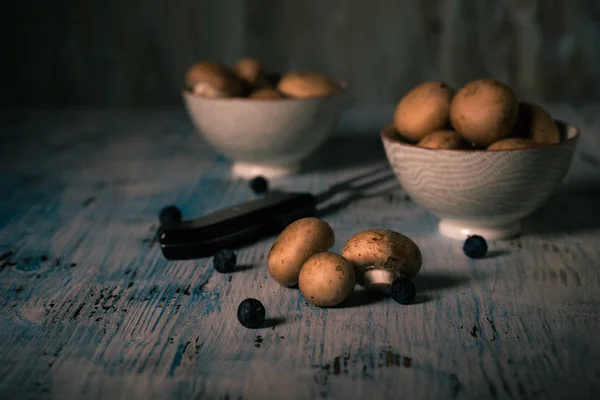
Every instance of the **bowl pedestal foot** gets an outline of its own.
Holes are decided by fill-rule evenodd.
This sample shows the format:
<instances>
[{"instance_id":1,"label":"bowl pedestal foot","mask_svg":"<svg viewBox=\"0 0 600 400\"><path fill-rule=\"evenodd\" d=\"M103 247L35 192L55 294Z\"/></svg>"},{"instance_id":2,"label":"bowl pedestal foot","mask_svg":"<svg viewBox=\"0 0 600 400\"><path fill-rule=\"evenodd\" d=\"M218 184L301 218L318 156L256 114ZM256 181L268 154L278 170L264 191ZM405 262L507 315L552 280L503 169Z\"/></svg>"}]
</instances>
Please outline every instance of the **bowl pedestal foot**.
<instances>
[{"instance_id":1,"label":"bowl pedestal foot","mask_svg":"<svg viewBox=\"0 0 600 400\"><path fill-rule=\"evenodd\" d=\"M483 237L487 240L500 240L513 238L520 235L522 231L522 223L519 221L501 225L492 225L488 226L472 225L468 221L446 220L440 220L438 228L441 235L450 238L463 240L472 235L479 235Z\"/></svg>"},{"instance_id":2,"label":"bowl pedestal foot","mask_svg":"<svg viewBox=\"0 0 600 400\"><path fill-rule=\"evenodd\" d=\"M231 170L232 176L245 179L250 179L258 176L262 176L268 179L291 175L300 171L300 164L278 165L269 165L245 162L234 162Z\"/></svg>"}]
</instances>

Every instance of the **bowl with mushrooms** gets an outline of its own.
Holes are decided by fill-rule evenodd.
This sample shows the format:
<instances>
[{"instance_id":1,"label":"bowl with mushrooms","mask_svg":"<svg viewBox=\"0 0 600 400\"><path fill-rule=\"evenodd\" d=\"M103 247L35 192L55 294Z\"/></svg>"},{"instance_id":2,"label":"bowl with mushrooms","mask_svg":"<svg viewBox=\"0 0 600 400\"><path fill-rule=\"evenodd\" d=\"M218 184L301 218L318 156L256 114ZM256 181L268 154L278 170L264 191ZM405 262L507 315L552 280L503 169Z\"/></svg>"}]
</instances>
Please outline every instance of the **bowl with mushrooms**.
<instances>
[{"instance_id":1,"label":"bowl with mushrooms","mask_svg":"<svg viewBox=\"0 0 600 400\"><path fill-rule=\"evenodd\" d=\"M340 116L342 95L348 85L342 80L333 78L319 72L305 71L291 71L281 75L268 74L259 60L247 57L241 59L231 68L215 62L205 61L194 64L187 72L185 78L185 87L182 94L187 111L198 133L217 151L233 161L232 171L233 175L247 178L259 175L273 177L291 174L299 171L303 160L307 158L324 142L337 125Z\"/></svg>"},{"instance_id":2,"label":"bowl with mushrooms","mask_svg":"<svg viewBox=\"0 0 600 400\"><path fill-rule=\"evenodd\" d=\"M557 190L569 170L580 133L576 126L554 119L546 109L535 103L518 100L514 91L507 85L495 79L482 79L470 82L457 91L441 81L426 82L413 88L403 96L396 106L393 123L381 130L381 137L387 158L400 184L414 201L439 218L439 232L446 237L462 239L472 235L480 235L490 240L514 237L521 233L523 220L546 202Z\"/></svg>"}]
</instances>

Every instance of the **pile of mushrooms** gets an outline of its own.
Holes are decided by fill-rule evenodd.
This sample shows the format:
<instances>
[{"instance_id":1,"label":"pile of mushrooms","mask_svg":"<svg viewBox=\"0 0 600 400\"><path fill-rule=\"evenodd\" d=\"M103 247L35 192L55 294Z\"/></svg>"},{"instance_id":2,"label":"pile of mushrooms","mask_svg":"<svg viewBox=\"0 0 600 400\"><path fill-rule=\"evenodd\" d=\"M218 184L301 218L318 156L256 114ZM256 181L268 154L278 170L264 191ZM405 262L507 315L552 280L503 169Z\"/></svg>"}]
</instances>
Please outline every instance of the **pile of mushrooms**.
<instances>
[{"instance_id":1,"label":"pile of mushrooms","mask_svg":"<svg viewBox=\"0 0 600 400\"><path fill-rule=\"evenodd\" d=\"M333 307L347 299L353 291L356 283L371 291L389 294L394 280L398 278L412 279L419 273L422 263L422 256L419 247L409 238L399 233L385 229L370 229L357 233L347 241L340 255L329 251L335 242L334 231L325 221L312 217L297 220L285 228L275 241L268 254L268 270L273 279L281 285L288 287L297 285L308 302L319 307Z\"/></svg>"}]
</instances>

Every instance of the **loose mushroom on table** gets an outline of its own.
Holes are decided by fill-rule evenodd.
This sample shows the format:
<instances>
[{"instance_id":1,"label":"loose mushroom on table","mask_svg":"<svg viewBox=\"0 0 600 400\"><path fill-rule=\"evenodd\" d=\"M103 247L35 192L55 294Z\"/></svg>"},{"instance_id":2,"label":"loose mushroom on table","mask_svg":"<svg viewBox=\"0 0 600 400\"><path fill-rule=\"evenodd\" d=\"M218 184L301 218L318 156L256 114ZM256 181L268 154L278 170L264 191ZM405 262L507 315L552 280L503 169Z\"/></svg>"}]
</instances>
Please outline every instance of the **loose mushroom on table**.
<instances>
[{"instance_id":1,"label":"loose mushroom on table","mask_svg":"<svg viewBox=\"0 0 600 400\"><path fill-rule=\"evenodd\" d=\"M320 219L313 217L308 217L297 220L286 227L277 238L270 249L268 257L268 269L271 276L274 280L283 286L291 286L297 284L300 271L304 263L312 256L317 253L327 250L333 246L335 239L333 230L327 223Z\"/></svg>"},{"instance_id":2,"label":"loose mushroom on table","mask_svg":"<svg viewBox=\"0 0 600 400\"><path fill-rule=\"evenodd\" d=\"M381 292L389 294L392 283L397 277L413 278L419 273L422 263L421 251L414 241L400 233L385 229L369 229L356 234L347 241L342 251L342 255L352 263L357 276L357 281L368 290Z\"/></svg>"}]
</instances>

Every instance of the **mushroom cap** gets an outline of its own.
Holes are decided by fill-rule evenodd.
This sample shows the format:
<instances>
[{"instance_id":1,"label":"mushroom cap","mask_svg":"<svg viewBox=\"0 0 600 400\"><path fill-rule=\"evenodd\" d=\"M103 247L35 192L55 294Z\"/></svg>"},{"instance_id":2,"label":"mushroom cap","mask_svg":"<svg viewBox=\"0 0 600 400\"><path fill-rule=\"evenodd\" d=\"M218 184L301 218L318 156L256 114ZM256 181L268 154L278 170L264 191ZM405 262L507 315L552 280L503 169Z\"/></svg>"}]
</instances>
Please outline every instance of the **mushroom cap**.
<instances>
[{"instance_id":1,"label":"mushroom cap","mask_svg":"<svg viewBox=\"0 0 600 400\"><path fill-rule=\"evenodd\" d=\"M254 58L250 57L246 57L237 61L234 67L234 71L237 76L245 80L249 84L254 86L258 84L262 80L263 76L264 69L262 63L258 60Z\"/></svg>"},{"instance_id":2,"label":"mushroom cap","mask_svg":"<svg viewBox=\"0 0 600 400\"><path fill-rule=\"evenodd\" d=\"M464 140L457 132L450 130L438 130L428 134L420 140L417 144L417 146L426 148L437 149L459 149L465 146Z\"/></svg>"},{"instance_id":3,"label":"mushroom cap","mask_svg":"<svg viewBox=\"0 0 600 400\"><path fill-rule=\"evenodd\" d=\"M478 147L486 147L494 142L508 137L514 128L518 115L518 105L515 93L509 86L495 79L479 79L468 83L459 90L453 98L450 108L450 121L455 130L470 143Z\"/></svg>"},{"instance_id":4,"label":"mushroom cap","mask_svg":"<svg viewBox=\"0 0 600 400\"><path fill-rule=\"evenodd\" d=\"M217 63L208 61L196 63L186 73L185 81L187 88L200 95L205 95L211 97L234 97L243 96L246 90L244 81L227 68Z\"/></svg>"},{"instance_id":5,"label":"mushroom cap","mask_svg":"<svg viewBox=\"0 0 600 400\"><path fill-rule=\"evenodd\" d=\"M364 284L362 277L366 271L370 269L383 269L392 272L394 275L406 277L410 279L414 278L420 271L422 263L422 255L420 250L416 243L409 238L397 232L385 229L370 229L358 233L351 237L346 243L342 251L342 256L350 261L354 268L357 278L358 283Z\"/></svg>"},{"instance_id":6,"label":"mushroom cap","mask_svg":"<svg viewBox=\"0 0 600 400\"><path fill-rule=\"evenodd\" d=\"M561 139L560 132L552 117L547 110L537 104L521 101L519 104L517 122L514 129L514 135L521 138L530 139L539 144L552 144L559 143Z\"/></svg>"},{"instance_id":7,"label":"mushroom cap","mask_svg":"<svg viewBox=\"0 0 600 400\"><path fill-rule=\"evenodd\" d=\"M285 98L281 93L276 90L272 88L264 87L266 88L262 88L258 89L251 93L250 98L255 99L272 100L279 99L283 99Z\"/></svg>"},{"instance_id":8,"label":"mushroom cap","mask_svg":"<svg viewBox=\"0 0 600 400\"><path fill-rule=\"evenodd\" d=\"M222 90L215 89L215 87L209 83L200 81L196 83L192 89L192 91L195 95L199 96L215 98L220 97L230 97L228 93Z\"/></svg>"},{"instance_id":9,"label":"mushroom cap","mask_svg":"<svg viewBox=\"0 0 600 400\"><path fill-rule=\"evenodd\" d=\"M504 150L525 149L539 147L540 145L534 141L530 139L520 138L516 137L514 138L509 138L503 139L493 143L487 147L487 150Z\"/></svg>"},{"instance_id":10,"label":"mushroom cap","mask_svg":"<svg viewBox=\"0 0 600 400\"><path fill-rule=\"evenodd\" d=\"M443 129L448 125L450 105L455 92L453 88L441 81L428 81L415 86L404 95L397 104L394 113L394 126L401 136L412 142L417 142L431 132Z\"/></svg>"},{"instance_id":11,"label":"mushroom cap","mask_svg":"<svg viewBox=\"0 0 600 400\"><path fill-rule=\"evenodd\" d=\"M306 261L312 256L317 253L325 251L332 247L335 239L333 229L324 221L314 217L308 217L297 220L286 227L281 233L275 241L269 252L268 259L268 269L270 274L275 281L284 286L291 286L297 283L301 268Z\"/></svg>"},{"instance_id":12,"label":"mushroom cap","mask_svg":"<svg viewBox=\"0 0 600 400\"><path fill-rule=\"evenodd\" d=\"M309 258L303 265L299 276L298 283L300 291L307 301L316 306L321 307L331 307L340 304L353 292L355 284L355 273L352 264L346 259L340 255L332 252L320 252Z\"/></svg>"},{"instance_id":13,"label":"mushroom cap","mask_svg":"<svg viewBox=\"0 0 600 400\"><path fill-rule=\"evenodd\" d=\"M290 72L283 76L278 83L277 90L286 96L298 98L308 98L313 97L328 96L340 90L340 88L334 80L323 74L315 72L305 71L296 71L294 72Z\"/></svg>"}]
</instances>

